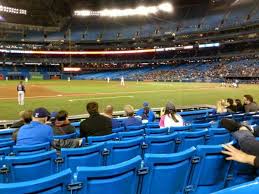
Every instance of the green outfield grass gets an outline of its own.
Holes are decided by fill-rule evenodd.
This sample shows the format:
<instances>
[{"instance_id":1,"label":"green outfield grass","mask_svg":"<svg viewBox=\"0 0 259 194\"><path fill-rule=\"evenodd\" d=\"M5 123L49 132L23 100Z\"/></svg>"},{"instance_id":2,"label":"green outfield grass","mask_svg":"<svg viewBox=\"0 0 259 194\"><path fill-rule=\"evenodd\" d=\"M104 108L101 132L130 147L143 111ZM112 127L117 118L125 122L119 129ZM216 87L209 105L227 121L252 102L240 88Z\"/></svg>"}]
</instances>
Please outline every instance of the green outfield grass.
<instances>
[{"instance_id":1,"label":"green outfield grass","mask_svg":"<svg viewBox=\"0 0 259 194\"><path fill-rule=\"evenodd\" d=\"M250 94L254 96L255 101L259 102L259 85L241 85L239 89L229 88L223 88L219 87L219 84L203 83L175 83L137 82L127 82L125 87L120 86L119 82L112 82L109 84L103 81L75 81L73 80L70 82L58 80L59 81L30 81L25 85L30 86L40 86L45 87L51 91L49 92L56 92L56 94L49 97L41 97L26 98L24 107L17 105L16 95L9 96L14 99L1 99L1 93L6 91L1 89L0 98L0 120L17 119L19 111L26 109L33 109L40 106L48 108L51 111L57 111L63 109L69 111L70 115L83 114L85 113L85 106L88 101L96 101L99 103L101 112L106 105L111 104L114 106L115 110L122 110L124 105L130 104L137 108L141 107L143 102L145 101L149 102L152 107L162 107L167 101L171 101L177 105L184 105L207 104L215 105L217 100L224 98L236 98L243 99L243 94ZM16 90L17 81L0 81L0 87L8 87ZM64 96L57 96L60 94ZM45 96L46 94L41 95Z\"/></svg>"}]
</instances>

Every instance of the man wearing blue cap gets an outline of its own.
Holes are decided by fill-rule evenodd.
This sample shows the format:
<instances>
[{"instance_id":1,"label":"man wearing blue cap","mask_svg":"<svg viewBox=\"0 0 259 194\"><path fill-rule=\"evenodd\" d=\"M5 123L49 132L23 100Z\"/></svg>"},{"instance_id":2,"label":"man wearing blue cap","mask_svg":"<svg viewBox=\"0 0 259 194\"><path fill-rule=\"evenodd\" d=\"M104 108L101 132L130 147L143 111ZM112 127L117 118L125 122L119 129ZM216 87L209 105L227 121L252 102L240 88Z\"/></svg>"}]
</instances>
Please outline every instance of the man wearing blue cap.
<instances>
[{"instance_id":1,"label":"man wearing blue cap","mask_svg":"<svg viewBox=\"0 0 259 194\"><path fill-rule=\"evenodd\" d=\"M143 104L143 108L139 109L136 113L136 115L141 117L143 121L144 120L147 120L149 122L153 122L155 119L155 115L153 111L149 108L149 106L148 102L144 102Z\"/></svg>"},{"instance_id":2,"label":"man wearing blue cap","mask_svg":"<svg viewBox=\"0 0 259 194\"><path fill-rule=\"evenodd\" d=\"M53 131L51 127L45 124L47 121L50 114L45 108L40 107L34 110L32 119L31 123L25 125L20 128L19 132L18 132L16 145L22 146L27 145L32 145L50 142L50 144L53 138Z\"/></svg>"}]
</instances>

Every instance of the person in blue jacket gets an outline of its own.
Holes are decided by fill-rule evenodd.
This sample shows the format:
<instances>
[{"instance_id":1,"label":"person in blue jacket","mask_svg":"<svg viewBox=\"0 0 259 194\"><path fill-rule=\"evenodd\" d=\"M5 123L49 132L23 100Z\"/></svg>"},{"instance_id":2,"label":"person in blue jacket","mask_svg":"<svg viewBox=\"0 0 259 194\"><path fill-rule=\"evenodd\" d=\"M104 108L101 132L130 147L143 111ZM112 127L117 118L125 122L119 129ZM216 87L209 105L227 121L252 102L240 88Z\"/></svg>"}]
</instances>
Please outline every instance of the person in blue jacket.
<instances>
[{"instance_id":1,"label":"person in blue jacket","mask_svg":"<svg viewBox=\"0 0 259 194\"><path fill-rule=\"evenodd\" d=\"M139 109L136 113L136 115L141 117L142 120L147 120L149 122L154 122L155 118L155 116L154 112L150 109L149 104L148 102L144 102L143 104L143 108Z\"/></svg>"}]
</instances>

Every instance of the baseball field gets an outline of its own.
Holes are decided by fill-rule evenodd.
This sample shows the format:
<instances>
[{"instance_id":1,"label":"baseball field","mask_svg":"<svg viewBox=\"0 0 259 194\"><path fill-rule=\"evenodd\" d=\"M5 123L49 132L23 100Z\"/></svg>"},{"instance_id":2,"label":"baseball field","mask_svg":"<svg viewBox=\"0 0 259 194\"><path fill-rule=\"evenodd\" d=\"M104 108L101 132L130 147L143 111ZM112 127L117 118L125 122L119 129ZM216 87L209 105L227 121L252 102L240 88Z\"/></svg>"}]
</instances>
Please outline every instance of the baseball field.
<instances>
[{"instance_id":1,"label":"baseball field","mask_svg":"<svg viewBox=\"0 0 259 194\"><path fill-rule=\"evenodd\" d=\"M64 109L68 111L70 115L85 114L85 106L88 101L97 101L99 104L101 113L106 105L110 104L114 106L115 110L122 110L125 104L130 104L137 108L141 107L144 101L149 102L151 107L163 107L167 101L171 101L177 105L187 105L208 104L215 105L217 101L223 98L238 98L243 100L243 94L250 94L254 97L255 101L259 102L259 85L240 85L240 88L236 88L222 87L218 84L212 83L178 83L138 82L126 82L126 86L120 86L119 82L113 81L108 84L104 81L77 81L73 80L70 82L63 80L47 81L30 81L25 84L26 89L25 102L25 106L19 106L17 102L17 97L16 86L19 81L0 81L0 120L7 120L18 119L18 113L23 110L28 109L33 109L37 107L46 107L50 112Z\"/></svg>"}]
</instances>

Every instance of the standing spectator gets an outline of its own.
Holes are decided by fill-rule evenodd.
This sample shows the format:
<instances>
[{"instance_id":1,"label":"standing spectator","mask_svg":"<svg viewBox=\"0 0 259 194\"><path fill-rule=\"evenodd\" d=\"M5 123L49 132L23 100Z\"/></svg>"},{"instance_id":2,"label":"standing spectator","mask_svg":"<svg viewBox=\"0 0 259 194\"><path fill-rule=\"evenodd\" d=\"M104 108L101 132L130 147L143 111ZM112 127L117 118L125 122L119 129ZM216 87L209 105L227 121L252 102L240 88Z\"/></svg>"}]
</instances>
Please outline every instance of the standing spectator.
<instances>
[{"instance_id":1,"label":"standing spectator","mask_svg":"<svg viewBox=\"0 0 259 194\"><path fill-rule=\"evenodd\" d=\"M165 112L163 116L161 116L160 123L159 122L160 128L165 127L176 127L183 126L184 124L184 122L182 118L179 114L177 114L175 106L170 102L169 101L166 105L165 110Z\"/></svg>"},{"instance_id":2,"label":"standing spectator","mask_svg":"<svg viewBox=\"0 0 259 194\"><path fill-rule=\"evenodd\" d=\"M155 120L155 116L154 112L150 109L148 102L144 102L143 104L143 108L139 109L136 113L136 115L140 116L142 119L143 120L147 120L149 122L153 122Z\"/></svg>"},{"instance_id":3,"label":"standing spectator","mask_svg":"<svg viewBox=\"0 0 259 194\"><path fill-rule=\"evenodd\" d=\"M244 112L244 105L243 107L242 103L240 99L236 99L235 101L236 107L236 111L239 112Z\"/></svg>"},{"instance_id":4,"label":"standing spectator","mask_svg":"<svg viewBox=\"0 0 259 194\"><path fill-rule=\"evenodd\" d=\"M234 105L234 100L230 98L227 99L227 105L229 105L225 108L227 108L227 112L236 112L237 107Z\"/></svg>"},{"instance_id":5,"label":"standing spectator","mask_svg":"<svg viewBox=\"0 0 259 194\"><path fill-rule=\"evenodd\" d=\"M131 105L127 105L124 107L125 115L125 116L129 117L128 118L124 120L123 119L123 123L124 127L131 126L138 126L142 125L142 124L141 120L135 117L134 116L134 109Z\"/></svg>"},{"instance_id":6,"label":"standing spectator","mask_svg":"<svg viewBox=\"0 0 259 194\"><path fill-rule=\"evenodd\" d=\"M113 106L111 105L107 105L105 109L104 110L104 115L111 119L112 123L112 128L116 128L121 127L121 124L118 120L118 119L113 118Z\"/></svg>"},{"instance_id":7,"label":"standing spectator","mask_svg":"<svg viewBox=\"0 0 259 194\"><path fill-rule=\"evenodd\" d=\"M68 119L68 112L64 110L62 110L58 112L55 118L54 127L53 125L54 135L63 135L68 134L75 133L75 127L71 125L69 120Z\"/></svg>"},{"instance_id":8,"label":"standing spectator","mask_svg":"<svg viewBox=\"0 0 259 194\"><path fill-rule=\"evenodd\" d=\"M53 131L51 127L45 124L50 114L45 108L40 107L34 110L32 120L29 124L22 126L18 132L17 137L17 141L16 145L22 146L25 145L31 145L44 143L49 142L51 142L53 138Z\"/></svg>"},{"instance_id":9,"label":"standing spectator","mask_svg":"<svg viewBox=\"0 0 259 194\"><path fill-rule=\"evenodd\" d=\"M256 112L258 109L256 102L253 101L253 97L250 95L244 95L244 108L246 113L249 112Z\"/></svg>"},{"instance_id":10,"label":"standing spectator","mask_svg":"<svg viewBox=\"0 0 259 194\"><path fill-rule=\"evenodd\" d=\"M87 104L86 109L90 116L83 121L80 125L80 137L84 137L86 138L89 136L100 136L107 135L112 133L112 123L111 119L105 116L99 114L98 109L98 104L95 102L91 102Z\"/></svg>"}]
</instances>

